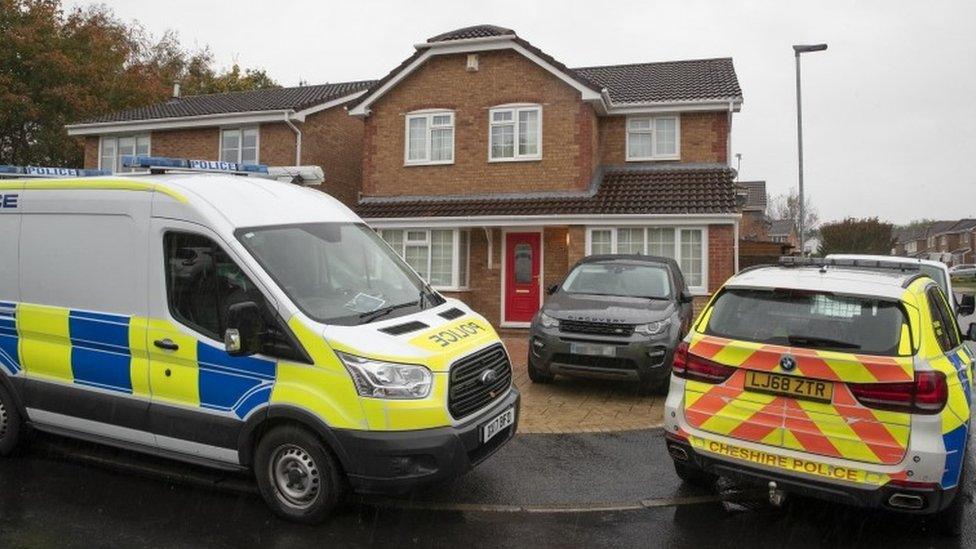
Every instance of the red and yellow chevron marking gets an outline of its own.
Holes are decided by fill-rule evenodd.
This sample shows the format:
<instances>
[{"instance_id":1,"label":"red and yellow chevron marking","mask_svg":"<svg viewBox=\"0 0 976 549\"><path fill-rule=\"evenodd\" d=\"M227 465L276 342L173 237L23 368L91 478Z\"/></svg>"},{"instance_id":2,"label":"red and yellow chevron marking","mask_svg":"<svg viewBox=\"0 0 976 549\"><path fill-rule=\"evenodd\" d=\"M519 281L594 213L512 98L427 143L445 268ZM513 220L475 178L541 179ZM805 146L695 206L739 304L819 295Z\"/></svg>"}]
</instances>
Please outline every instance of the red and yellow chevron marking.
<instances>
[{"instance_id":1,"label":"red and yellow chevron marking","mask_svg":"<svg viewBox=\"0 0 976 549\"><path fill-rule=\"evenodd\" d=\"M721 386L695 381L686 381L685 402L685 417L689 424L701 430L749 441L822 455L872 463L893 464L901 461L908 445L910 429L910 414L868 409L860 405L843 384L835 385L833 403L821 403L751 392L744 389L745 371L738 371Z\"/></svg>"},{"instance_id":2,"label":"red and yellow chevron marking","mask_svg":"<svg viewBox=\"0 0 976 549\"><path fill-rule=\"evenodd\" d=\"M730 366L806 377L825 380L858 383L912 381L914 377L912 357L888 357L806 349L725 339L693 332L688 350L693 354ZM797 369L786 373L779 365L780 358L789 352L797 361Z\"/></svg>"},{"instance_id":3,"label":"red and yellow chevron marking","mask_svg":"<svg viewBox=\"0 0 976 549\"><path fill-rule=\"evenodd\" d=\"M801 459L765 451L750 449L690 435L689 442L696 451L738 461L787 471L791 473L874 486L881 486L893 480L904 480L908 478L907 472L880 473L852 467L838 466L807 459Z\"/></svg>"}]
</instances>

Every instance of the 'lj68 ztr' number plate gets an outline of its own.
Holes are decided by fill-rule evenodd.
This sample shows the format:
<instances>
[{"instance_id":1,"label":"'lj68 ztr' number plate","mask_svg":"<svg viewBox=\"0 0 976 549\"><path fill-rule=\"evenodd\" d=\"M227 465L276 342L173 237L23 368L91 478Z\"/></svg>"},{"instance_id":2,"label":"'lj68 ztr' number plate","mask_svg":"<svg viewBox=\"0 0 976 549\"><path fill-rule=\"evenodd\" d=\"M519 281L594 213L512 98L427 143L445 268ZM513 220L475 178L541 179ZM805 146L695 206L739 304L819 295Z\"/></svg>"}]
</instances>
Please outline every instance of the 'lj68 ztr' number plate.
<instances>
[{"instance_id":1,"label":"'lj68 ztr' number plate","mask_svg":"<svg viewBox=\"0 0 976 549\"><path fill-rule=\"evenodd\" d=\"M814 400L824 402L832 402L833 384L830 382L763 372L746 371L745 388L749 390L804 399Z\"/></svg>"}]
</instances>

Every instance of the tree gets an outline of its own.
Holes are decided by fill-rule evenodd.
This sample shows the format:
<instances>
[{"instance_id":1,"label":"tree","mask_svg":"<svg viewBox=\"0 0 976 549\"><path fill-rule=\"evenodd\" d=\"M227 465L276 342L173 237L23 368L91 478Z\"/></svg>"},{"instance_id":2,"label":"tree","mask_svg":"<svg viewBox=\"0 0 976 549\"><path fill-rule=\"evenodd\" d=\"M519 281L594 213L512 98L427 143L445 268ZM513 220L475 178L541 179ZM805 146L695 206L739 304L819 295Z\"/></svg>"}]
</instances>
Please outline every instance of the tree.
<instances>
[{"instance_id":1,"label":"tree","mask_svg":"<svg viewBox=\"0 0 976 549\"><path fill-rule=\"evenodd\" d=\"M81 143L66 134L63 126L105 113L159 102L170 96L173 82L181 81L187 93L205 93L277 86L264 71L247 69L243 71L235 64L230 71L216 73L212 53L207 49L189 51L182 47L175 32L168 31L157 41L137 23L125 25L107 7L100 5L63 11L60 0L0 0L0 164L20 164L77 166L83 162Z\"/></svg>"},{"instance_id":2,"label":"tree","mask_svg":"<svg viewBox=\"0 0 976 549\"><path fill-rule=\"evenodd\" d=\"M839 222L827 223L820 226L821 243L818 253L822 256L833 253L848 253L889 255L894 244L895 240L892 232L893 224L880 221L877 217L860 219L848 218Z\"/></svg>"},{"instance_id":3,"label":"tree","mask_svg":"<svg viewBox=\"0 0 976 549\"><path fill-rule=\"evenodd\" d=\"M772 219L792 219L793 229L799 239L799 228L800 214L799 207L800 201L796 190L791 189L787 195L778 195L769 201L767 208L767 215ZM807 236L811 235L813 229L815 229L819 221L817 211L809 195L804 197L804 215L805 221L804 226Z\"/></svg>"}]
</instances>

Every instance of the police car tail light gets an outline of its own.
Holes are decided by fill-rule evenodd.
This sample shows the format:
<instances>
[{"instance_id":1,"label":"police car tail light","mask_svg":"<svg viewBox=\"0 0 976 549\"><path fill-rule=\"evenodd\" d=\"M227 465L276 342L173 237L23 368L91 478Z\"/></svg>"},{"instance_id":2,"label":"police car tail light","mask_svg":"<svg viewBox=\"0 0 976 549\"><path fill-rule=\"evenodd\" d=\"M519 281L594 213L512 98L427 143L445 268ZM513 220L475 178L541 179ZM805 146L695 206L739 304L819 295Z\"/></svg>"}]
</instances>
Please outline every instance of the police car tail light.
<instances>
[{"instance_id":1,"label":"police car tail light","mask_svg":"<svg viewBox=\"0 0 976 549\"><path fill-rule=\"evenodd\" d=\"M690 353L687 342L681 342L675 352L672 368L673 373L677 376L686 379L714 384L721 383L728 379L735 371L735 369L703 358Z\"/></svg>"},{"instance_id":2,"label":"police car tail light","mask_svg":"<svg viewBox=\"0 0 976 549\"><path fill-rule=\"evenodd\" d=\"M922 371L916 373L914 382L882 383L848 384L850 391L861 404L867 407L876 409L909 413L928 414L938 414L944 407L948 398L948 389L945 375L937 371Z\"/></svg>"}]
</instances>

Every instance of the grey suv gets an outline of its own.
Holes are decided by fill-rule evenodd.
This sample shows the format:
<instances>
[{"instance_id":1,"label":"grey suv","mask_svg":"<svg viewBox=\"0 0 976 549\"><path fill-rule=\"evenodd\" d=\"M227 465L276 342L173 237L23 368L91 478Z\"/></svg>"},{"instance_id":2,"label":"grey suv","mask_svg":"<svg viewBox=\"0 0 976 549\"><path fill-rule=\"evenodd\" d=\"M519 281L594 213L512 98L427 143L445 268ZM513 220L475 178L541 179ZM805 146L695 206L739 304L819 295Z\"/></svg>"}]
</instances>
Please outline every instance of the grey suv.
<instances>
[{"instance_id":1,"label":"grey suv","mask_svg":"<svg viewBox=\"0 0 976 549\"><path fill-rule=\"evenodd\" d=\"M528 356L528 374L533 383L550 382L556 374L578 377L631 380L640 383L643 390L661 390L668 385L674 349L689 328L692 318L692 299L678 265L673 259L638 255L598 255L585 258L576 264L561 283L547 288L548 300L532 320Z\"/></svg>"}]
</instances>

